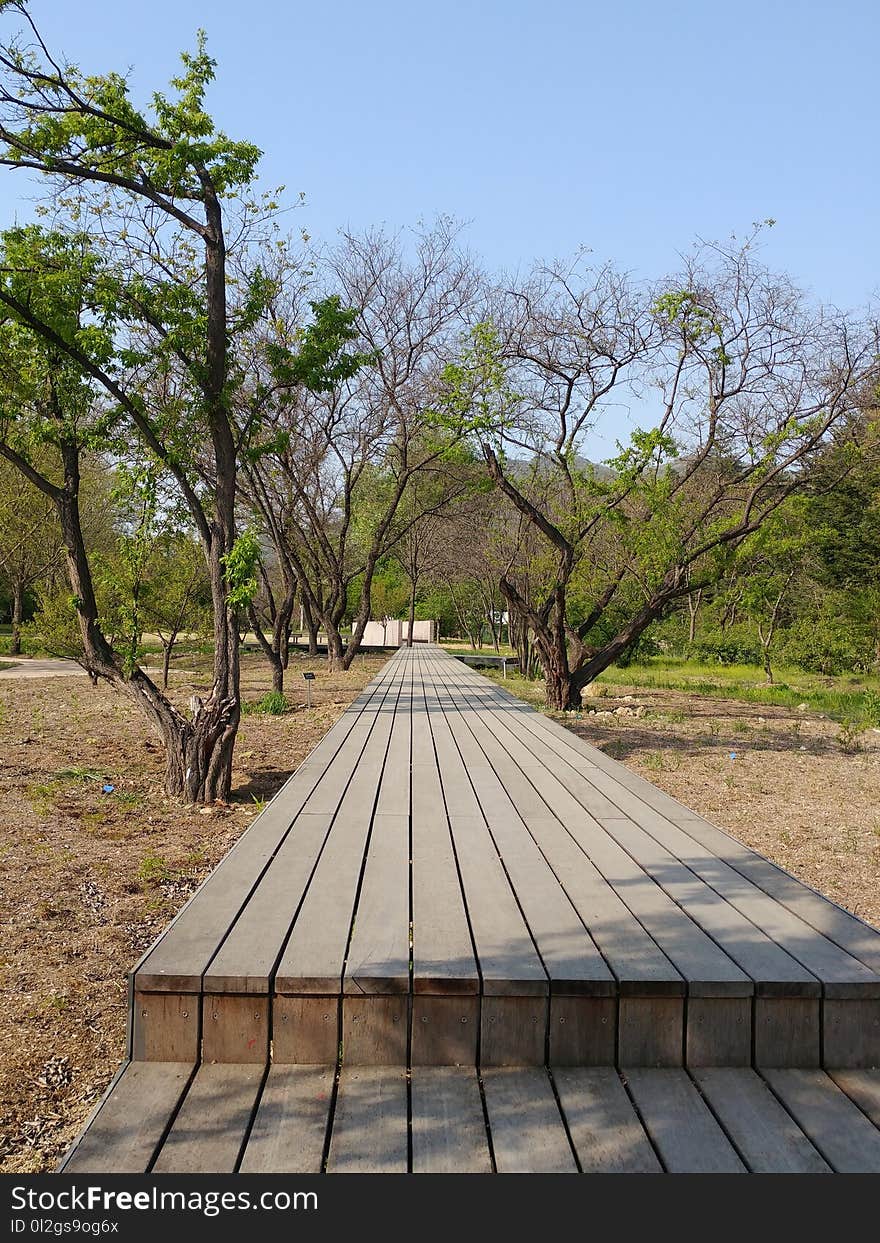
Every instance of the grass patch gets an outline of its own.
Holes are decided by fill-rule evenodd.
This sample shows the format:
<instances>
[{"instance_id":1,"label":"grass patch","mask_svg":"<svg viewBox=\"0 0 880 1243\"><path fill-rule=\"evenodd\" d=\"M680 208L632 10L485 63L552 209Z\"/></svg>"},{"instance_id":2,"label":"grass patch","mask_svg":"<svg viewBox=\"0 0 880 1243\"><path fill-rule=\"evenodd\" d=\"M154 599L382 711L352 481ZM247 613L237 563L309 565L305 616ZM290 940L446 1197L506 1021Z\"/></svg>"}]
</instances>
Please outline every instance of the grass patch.
<instances>
[{"instance_id":1,"label":"grass patch","mask_svg":"<svg viewBox=\"0 0 880 1243\"><path fill-rule=\"evenodd\" d=\"M779 669L780 680L768 685L761 667L745 665L713 665L665 657L653 657L640 664L610 668L601 674L595 685L597 690L611 695L625 690L654 689L796 710L803 703L811 710L840 723L856 734L870 728L880 727L880 677L849 674L835 677L810 674L791 668ZM514 694L537 707L545 707L543 681L531 682L512 670L505 681L500 670L486 669L482 674L504 686ZM662 713L672 723L685 719L682 713Z\"/></svg>"},{"instance_id":2,"label":"grass patch","mask_svg":"<svg viewBox=\"0 0 880 1243\"><path fill-rule=\"evenodd\" d=\"M242 714L247 715L257 714L279 716L293 711L293 706L284 694L276 691L270 691L260 701L242 704Z\"/></svg>"}]
</instances>

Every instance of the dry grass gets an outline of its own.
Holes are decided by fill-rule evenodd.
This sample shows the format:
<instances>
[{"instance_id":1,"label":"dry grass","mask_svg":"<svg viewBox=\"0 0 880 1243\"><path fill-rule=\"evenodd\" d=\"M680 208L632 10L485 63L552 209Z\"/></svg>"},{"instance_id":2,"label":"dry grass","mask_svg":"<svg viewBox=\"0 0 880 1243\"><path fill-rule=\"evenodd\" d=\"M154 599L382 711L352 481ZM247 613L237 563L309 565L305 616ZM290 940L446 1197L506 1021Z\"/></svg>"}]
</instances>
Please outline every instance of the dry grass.
<instances>
[{"instance_id":1,"label":"dry grass","mask_svg":"<svg viewBox=\"0 0 880 1243\"><path fill-rule=\"evenodd\" d=\"M138 710L106 688L92 689L86 678L0 681L0 778L3 953L0 962L0 1169L11 1172L50 1170L76 1133L123 1056L126 1020L125 974L193 890L386 659L383 655L357 659L349 673L328 674L321 659L292 658L288 682L290 697L304 703L303 668L316 670L312 707L281 716L247 715L243 720L236 753L233 801L228 808L192 810L164 797L162 747L147 734ZM265 663L247 656L243 672L244 700L258 701L271 685ZM174 674L173 694L183 705L194 689L206 690L206 675Z\"/></svg>"}]
</instances>

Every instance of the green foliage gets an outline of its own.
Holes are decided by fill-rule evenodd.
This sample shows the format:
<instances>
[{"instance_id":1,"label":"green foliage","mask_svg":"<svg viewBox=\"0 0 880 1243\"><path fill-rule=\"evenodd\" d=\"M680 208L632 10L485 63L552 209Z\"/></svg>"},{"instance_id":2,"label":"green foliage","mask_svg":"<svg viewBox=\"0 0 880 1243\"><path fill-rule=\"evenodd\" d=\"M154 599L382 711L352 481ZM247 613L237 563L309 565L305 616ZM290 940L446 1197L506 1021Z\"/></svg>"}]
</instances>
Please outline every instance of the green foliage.
<instances>
[{"instance_id":1,"label":"green foliage","mask_svg":"<svg viewBox=\"0 0 880 1243\"><path fill-rule=\"evenodd\" d=\"M222 558L222 562L228 588L227 600L230 606L241 609L246 607L253 601L258 589L257 569L261 554L260 544L257 536L253 530L248 529L236 538L231 551Z\"/></svg>"},{"instance_id":2,"label":"green foliage","mask_svg":"<svg viewBox=\"0 0 880 1243\"><path fill-rule=\"evenodd\" d=\"M436 425L452 431L457 435L487 434L494 437L510 426L513 412L520 399L508 386L506 367L502 356L498 331L494 324L488 320L477 323L463 339L460 360L446 365L441 376L441 399L432 416Z\"/></svg>"},{"instance_id":3,"label":"green foliage","mask_svg":"<svg viewBox=\"0 0 880 1243\"><path fill-rule=\"evenodd\" d=\"M271 691L260 700L254 703L242 703L242 712L246 715L270 715L274 716L285 715L293 710L292 705L283 693L275 691Z\"/></svg>"},{"instance_id":4,"label":"green foliage","mask_svg":"<svg viewBox=\"0 0 880 1243\"><path fill-rule=\"evenodd\" d=\"M204 197L203 174L207 173L218 193L224 195L251 182L261 153L252 143L233 141L217 128L204 106L205 93L215 74L216 62L207 55L204 31L198 33L195 52L181 54L182 72L171 80L172 94L153 93L151 114L134 107L127 80L119 73L91 75L68 63L61 70L21 41L8 48L14 71L12 79L17 88L6 124L9 157L15 158L24 153L37 153L46 172L64 175L72 165L100 174L110 182L130 182L172 199L195 200ZM7 12L21 6L6 4Z\"/></svg>"}]
</instances>

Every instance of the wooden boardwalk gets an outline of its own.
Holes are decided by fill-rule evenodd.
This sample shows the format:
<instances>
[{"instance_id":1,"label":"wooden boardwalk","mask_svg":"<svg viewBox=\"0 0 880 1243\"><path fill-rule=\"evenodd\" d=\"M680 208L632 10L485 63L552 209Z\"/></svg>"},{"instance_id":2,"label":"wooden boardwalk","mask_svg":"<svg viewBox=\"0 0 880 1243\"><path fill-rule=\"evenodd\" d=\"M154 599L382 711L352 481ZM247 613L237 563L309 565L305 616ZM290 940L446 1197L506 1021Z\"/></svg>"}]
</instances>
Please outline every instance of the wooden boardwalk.
<instances>
[{"instance_id":1,"label":"wooden boardwalk","mask_svg":"<svg viewBox=\"0 0 880 1243\"><path fill-rule=\"evenodd\" d=\"M346 712L134 969L129 1060L65 1163L68 1170L649 1170L880 1169L880 934L606 756L434 647L400 651Z\"/></svg>"}]
</instances>

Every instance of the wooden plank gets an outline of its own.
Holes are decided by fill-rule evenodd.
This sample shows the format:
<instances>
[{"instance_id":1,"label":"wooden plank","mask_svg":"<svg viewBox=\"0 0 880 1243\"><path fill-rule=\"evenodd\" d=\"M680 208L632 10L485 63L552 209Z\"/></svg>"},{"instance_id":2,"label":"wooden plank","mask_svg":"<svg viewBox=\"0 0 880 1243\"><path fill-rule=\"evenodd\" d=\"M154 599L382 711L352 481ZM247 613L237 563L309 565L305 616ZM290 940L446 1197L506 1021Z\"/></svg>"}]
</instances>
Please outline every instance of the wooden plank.
<instances>
[{"instance_id":1,"label":"wooden plank","mask_svg":"<svg viewBox=\"0 0 880 1243\"><path fill-rule=\"evenodd\" d=\"M460 709L457 716L446 716L489 829L490 834L549 977L551 990L569 995L580 993L609 997L616 991L612 974L555 874L524 824L506 787L510 767L502 764L497 771L478 742L474 731L475 713Z\"/></svg>"},{"instance_id":2,"label":"wooden plank","mask_svg":"<svg viewBox=\"0 0 880 1243\"><path fill-rule=\"evenodd\" d=\"M611 1068L571 1068L554 1069L552 1075L581 1169L585 1173L662 1173L662 1168L617 1073Z\"/></svg>"},{"instance_id":3,"label":"wooden plank","mask_svg":"<svg viewBox=\"0 0 880 1243\"><path fill-rule=\"evenodd\" d=\"M342 972L352 924L356 893L393 718L389 715L377 719L349 784L276 971L275 988L278 993L330 993L341 990Z\"/></svg>"},{"instance_id":4,"label":"wooden plank","mask_svg":"<svg viewBox=\"0 0 880 1243\"><path fill-rule=\"evenodd\" d=\"M411 1099L412 1173L492 1173L492 1166L478 1079L474 1070L439 1066L419 1068L413 1071L411 1083Z\"/></svg>"},{"instance_id":5,"label":"wooden plank","mask_svg":"<svg viewBox=\"0 0 880 1243\"><path fill-rule=\"evenodd\" d=\"M562 822L553 816L520 770L512 765L504 771L505 787L528 829L613 972L621 990L684 993L682 978L625 904L608 885L567 831ZM480 731L480 742L495 763L499 760L499 752L484 731ZM454 783L450 783L453 795L461 800Z\"/></svg>"},{"instance_id":6,"label":"wooden plank","mask_svg":"<svg viewBox=\"0 0 880 1243\"><path fill-rule=\"evenodd\" d=\"M612 998L550 995L548 1058L550 1066L613 1066L616 1060L617 1042L617 1000Z\"/></svg>"},{"instance_id":7,"label":"wooden plank","mask_svg":"<svg viewBox=\"0 0 880 1243\"><path fill-rule=\"evenodd\" d=\"M754 1065L759 1066L790 1066L811 1067L820 1065L820 1006L818 1001L800 998L774 998L756 997L754 1005Z\"/></svg>"},{"instance_id":8,"label":"wooden plank","mask_svg":"<svg viewBox=\"0 0 880 1243\"><path fill-rule=\"evenodd\" d=\"M333 815L302 813L294 822L290 832L262 878L258 886L210 963L204 975L203 988L206 993L268 993L275 966L332 825Z\"/></svg>"},{"instance_id":9,"label":"wooden plank","mask_svg":"<svg viewBox=\"0 0 880 1243\"><path fill-rule=\"evenodd\" d=\"M334 1066L275 1066L270 1069L240 1167L240 1173L291 1173L318 1174L321 1169L335 1074Z\"/></svg>"},{"instance_id":10,"label":"wooden plank","mask_svg":"<svg viewBox=\"0 0 880 1243\"><path fill-rule=\"evenodd\" d=\"M688 999L686 1021L685 1064L690 1067L702 1066L747 1067L752 1063L752 998L697 998Z\"/></svg>"},{"instance_id":11,"label":"wooden plank","mask_svg":"<svg viewBox=\"0 0 880 1243\"><path fill-rule=\"evenodd\" d=\"M208 1064L199 1069L153 1167L152 1173L233 1173L237 1165L264 1076L263 1068L250 1065Z\"/></svg>"},{"instance_id":12,"label":"wooden plank","mask_svg":"<svg viewBox=\"0 0 880 1243\"><path fill-rule=\"evenodd\" d=\"M147 1171L192 1077L193 1069L189 1063L129 1062L103 1102L100 1109L61 1168L66 1174L106 1173L142 1174Z\"/></svg>"},{"instance_id":13,"label":"wooden plank","mask_svg":"<svg viewBox=\"0 0 880 1243\"><path fill-rule=\"evenodd\" d=\"M688 983L689 994L709 996L746 996L753 991L752 981L730 958L645 872L634 859L622 849L559 780L554 770L560 767L549 746L528 747L501 714L490 713L496 738L543 799L552 813L563 823L594 865L639 920Z\"/></svg>"},{"instance_id":14,"label":"wooden plank","mask_svg":"<svg viewBox=\"0 0 880 1243\"><path fill-rule=\"evenodd\" d=\"M422 683L420 696L414 699L412 726L412 881L413 991L434 994L461 993L476 994L479 990L479 977L445 805L429 719L437 705L428 703Z\"/></svg>"},{"instance_id":15,"label":"wooden plank","mask_svg":"<svg viewBox=\"0 0 880 1243\"><path fill-rule=\"evenodd\" d=\"M876 1127L880 1127L880 1071L859 1069L835 1068L827 1072L842 1090L867 1116Z\"/></svg>"},{"instance_id":16,"label":"wooden plank","mask_svg":"<svg viewBox=\"0 0 880 1243\"><path fill-rule=\"evenodd\" d=\"M826 995L840 997L876 995L880 980L871 970L826 938L721 860L695 845L680 828L651 811L641 818L651 836L659 841L719 895L822 983ZM772 972L769 978L777 993L791 994L794 990L778 987L780 981L789 983L784 977Z\"/></svg>"},{"instance_id":17,"label":"wooden plank","mask_svg":"<svg viewBox=\"0 0 880 1243\"><path fill-rule=\"evenodd\" d=\"M329 769L336 775L358 759L368 725L360 726L360 717L374 700L384 698L390 684L385 673L375 684L368 699L355 714L344 714L255 820L220 864L218 865L135 969L136 988L149 991L192 992L200 990L202 974L283 840L295 818L303 809Z\"/></svg>"},{"instance_id":18,"label":"wooden plank","mask_svg":"<svg viewBox=\"0 0 880 1243\"><path fill-rule=\"evenodd\" d=\"M764 1078L803 1131L834 1170L841 1173L880 1173L880 1132L829 1076L820 1070L790 1069L766 1069L761 1072Z\"/></svg>"},{"instance_id":19,"label":"wooden plank","mask_svg":"<svg viewBox=\"0 0 880 1243\"><path fill-rule=\"evenodd\" d=\"M184 1061L194 1064L198 1060L200 1044L200 999L197 994L151 993L135 990L133 995L132 1048L133 1059L139 1061L147 1060L163 1062Z\"/></svg>"},{"instance_id":20,"label":"wooden plank","mask_svg":"<svg viewBox=\"0 0 880 1243\"><path fill-rule=\"evenodd\" d=\"M266 1064L269 1052L269 999L265 997L219 994L203 997L202 1030L202 1059L206 1062L220 1062Z\"/></svg>"},{"instance_id":21,"label":"wooden plank","mask_svg":"<svg viewBox=\"0 0 880 1243\"><path fill-rule=\"evenodd\" d=\"M409 816L377 813L373 819L363 878L354 919L354 925L346 960L343 989L346 994L369 994L408 993L410 980L409 971L410 950L409 941ZM391 783L398 784L397 774L390 772L391 782L383 780L383 788ZM407 790L408 800L409 771L407 766L406 778L398 780Z\"/></svg>"},{"instance_id":22,"label":"wooden plank","mask_svg":"<svg viewBox=\"0 0 880 1243\"><path fill-rule=\"evenodd\" d=\"M547 997L531 996L483 996L480 1011L480 1063L482 1067L544 1066L549 1017Z\"/></svg>"},{"instance_id":23,"label":"wooden plank","mask_svg":"<svg viewBox=\"0 0 880 1243\"><path fill-rule=\"evenodd\" d=\"M417 993L412 999L411 1062L412 1066L475 1066L477 1061L477 1044L480 1026L480 1001L477 996L457 995L439 996Z\"/></svg>"},{"instance_id":24,"label":"wooden plank","mask_svg":"<svg viewBox=\"0 0 880 1243\"><path fill-rule=\"evenodd\" d=\"M761 982L763 993L818 997L822 991L819 980L740 911L731 904L646 830L625 818L603 819L602 827L645 871L729 956L751 979Z\"/></svg>"},{"instance_id":25,"label":"wooden plank","mask_svg":"<svg viewBox=\"0 0 880 1243\"><path fill-rule=\"evenodd\" d=\"M826 1066L861 1068L866 1069L880 1067L880 1000L836 1000L826 999L822 1008L823 1040L823 1059Z\"/></svg>"},{"instance_id":26,"label":"wooden plank","mask_svg":"<svg viewBox=\"0 0 880 1243\"><path fill-rule=\"evenodd\" d=\"M347 1065L372 1065L406 1066L407 1062L409 1019L409 1004L407 995L346 996L343 1000L343 1058Z\"/></svg>"},{"instance_id":27,"label":"wooden plank","mask_svg":"<svg viewBox=\"0 0 880 1243\"><path fill-rule=\"evenodd\" d=\"M494 700L514 713L521 727L543 737L548 735L591 765L608 773L622 786L640 797L644 809L659 813L676 824L710 851L840 947L876 972L880 972L880 932L735 839L731 834L714 825L581 738L545 714L537 713L504 689L489 683Z\"/></svg>"},{"instance_id":28,"label":"wooden plank","mask_svg":"<svg viewBox=\"0 0 880 1243\"><path fill-rule=\"evenodd\" d=\"M546 1071L538 1069L496 1069L483 1071L482 1078L497 1173L575 1173L577 1168L562 1118Z\"/></svg>"},{"instance_id":29,"label":"wooden plank","mask_svg":"<svg viewBox=\"0 0 880 1243\"><path fill-rule=\"evenodd\" d=\"M353 1070L345 1067L341 1073L327 1166L327 1173L407 1173L408 1120L406 1077L405 1072L395 1068L365 1068Z\"/></svg>"},{"instance_id":30,"label":"wooden plank","mask_svg":"<svg viewBox=\"0 0 880 1243\"><path fill-rule=\"evenodd\" d=\"M673 1173L746 1173L742 1162L685 1071L669 1069L633 1069L626 1072L625 1079L645 1127L667 1171Z\"/></svg>"},{"instance_id":31,"label":"wooden plank","mask_svg":"<svg viewBox=\"0 0 880 1243\"><path fill-rule=\"evenodd\" d=\"M757 1074L749 1069L706 1068L692 1072L692 1076L727 1133L731 1137L751 1171L757 1173L831 1173L830 1168Z\"/></svg>"},{"instance_id":32,"label":"wooden plank","mask_svg":"<svg viewBox=\"0 0 880 1243\"><path fill-rule=\"evenodd\" d=\"M338 996L290 996L276 995L273 1000L273 1062L279 1063L324 1064L335 1063L340 1053L340 1000Z\"/></svg>"},{"instance_id":33,"label":"wooden plank","mask_svg":"<svg viewBox=\"0 0 880 1243\"><path fill-rule=\"evenodd\" d=\"M618 1043L617 1064L621 1067L680 1067L683 1062L684 1001L680 998L668 997L622 997L618 1004Z\"/></svg>"}]
</instances>

